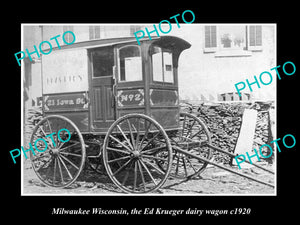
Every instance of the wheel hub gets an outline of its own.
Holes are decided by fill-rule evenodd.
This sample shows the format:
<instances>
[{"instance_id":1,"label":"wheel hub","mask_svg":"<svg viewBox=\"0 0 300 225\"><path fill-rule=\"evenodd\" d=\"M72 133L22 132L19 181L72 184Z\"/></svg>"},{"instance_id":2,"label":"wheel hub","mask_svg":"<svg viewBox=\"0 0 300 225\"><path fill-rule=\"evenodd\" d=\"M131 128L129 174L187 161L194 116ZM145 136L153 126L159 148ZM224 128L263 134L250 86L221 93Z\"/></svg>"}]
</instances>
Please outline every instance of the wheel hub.
<instances>
[{"instance_id":1,"label":"wheel hub","mask_svg":"<svg viewBox=\"0 0 300 225\"><path fill-rule=\"evenodd\" d=\"M136 150L135 149L132 153L132 157L135 158L139 158L140 154L140 152Z\"/></svg>"},{"instance_id":2,"label":"wheel hub","mask_svg":"<svg viewBox=\"0 0 300 225\"><path fill-rule=\"evenodd\" d=\"M59 150L55 148L54 149L50 149L50 154L54 156L58 156L59 154Z\"/></svg>"}]
</instances>

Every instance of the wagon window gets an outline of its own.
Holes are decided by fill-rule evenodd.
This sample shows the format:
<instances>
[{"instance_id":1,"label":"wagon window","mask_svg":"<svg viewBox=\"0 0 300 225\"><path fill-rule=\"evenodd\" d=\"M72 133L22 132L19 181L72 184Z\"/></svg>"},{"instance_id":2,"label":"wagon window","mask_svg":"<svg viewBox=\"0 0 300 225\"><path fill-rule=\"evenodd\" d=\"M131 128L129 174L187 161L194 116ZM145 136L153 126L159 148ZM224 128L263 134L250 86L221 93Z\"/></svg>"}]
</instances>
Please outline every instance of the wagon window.
<instances>
[{"instance_id":1,"label":"wagon window","mask_svg":"<svg viewBox=\"0 0 300 225\"><path fill-rule=\"evenodd\" d=\"M119 80L122 81L137 81L142 80L142 63L141 52L139 46L138 46L130 45L132 46L128 46L122 47L119 51L119 55L120 75Z\"/></svg>"},{"instance_id":2,"label":"wagon window","mask_svg":"<svg viewBox=\"0 0 300 225\"><path fill-rule=\"evenodd\" d=\"M100 77L107 76L111 76L113 75L114 57L113 48L111 47L107 47L103 48L100 48L92 52L93 70L93 77Z\"/></svg>"},{"instance_id":3,"label":"wagon window","mask_svg":"<svg viewBox=\"0 0 300 225\"><path fill-rule=\"evenodd\" d=\"M156 46L152 46L150 53L152 60L152 67L153 81L164 82L170 83L174 83L173 66L172 53L168 51L164 50L160 49L162 48Z\"/></svg>"}]
</instances>

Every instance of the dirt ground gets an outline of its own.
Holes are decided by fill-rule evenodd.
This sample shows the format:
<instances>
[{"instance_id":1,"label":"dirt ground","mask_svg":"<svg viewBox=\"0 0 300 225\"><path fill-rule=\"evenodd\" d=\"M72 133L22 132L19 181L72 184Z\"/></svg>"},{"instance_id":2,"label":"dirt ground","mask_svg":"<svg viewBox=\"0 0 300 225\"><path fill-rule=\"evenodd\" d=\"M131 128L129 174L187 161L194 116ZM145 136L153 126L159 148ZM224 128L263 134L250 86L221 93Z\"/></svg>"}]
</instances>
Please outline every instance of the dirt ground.
<instances>
[{"instance_id":1,"label":"dirt ground","mask_svg":"<svg viewBox=\"0 0 300 225\"><path fill-rule=\"evenodd\" d=\"M160 189L152 194L173 195L276 195L276 189L250 180L223 170L214 166L208 166L204 172L198 177L188 180L181 180L170 177ZM104 170L102 174L97 173L86 167L76 181L69 188L55 188L44 185L39 179L31 167L29 160L25 160L23 171L23 194L26 195L106 195L123 194L110 180ZM254 167L239 170L246 174L269 183L274 184L275 176L259 169ZM271 170L275 171L274 165L264 163L262 166Z\"/></svg>"}]
</instances>

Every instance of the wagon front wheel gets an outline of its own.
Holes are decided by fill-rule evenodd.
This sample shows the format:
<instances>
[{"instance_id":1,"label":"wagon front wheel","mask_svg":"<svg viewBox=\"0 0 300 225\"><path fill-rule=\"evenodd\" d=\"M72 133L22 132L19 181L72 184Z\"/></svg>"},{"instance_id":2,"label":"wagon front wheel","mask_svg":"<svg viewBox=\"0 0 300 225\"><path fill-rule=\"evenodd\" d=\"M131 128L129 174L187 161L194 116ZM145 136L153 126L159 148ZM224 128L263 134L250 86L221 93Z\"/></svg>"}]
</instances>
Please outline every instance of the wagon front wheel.
<instances>
[{"instance_id":1,"label":"wagon front wheel","mask_svg":"<svg viewBox=\"0 0 300 225\"><path fill-rule=\"evenodd\" d=\"M129 114L120 118L113 123L109 129L104 141L103 150L103 161L107 172L114 184L127 193L148 193L156 190L164 184L170 172L172 161L172 151L169 139L162 126L150 117L145 115L137 114ZM157 160L163 160L165 167L164 171L157 165Z\"/></svg>"},{"instance_id":2,"label":"wagon front wheel","mask_svg":"<svg viewBox=\"0 0 300 225\"><path fill-rule=\"evenodd\" d=\"M86 152L83 138L77 126L70 120L63 116L57 115L53 115L44 118L37 124L33 131L30 142L35 149L35 151L30 151L30 158L32 166L39 179L48 186L59 187L66 187L72 184L76 180L83 168L85 162Z\"/></svg>"}]
</instances>

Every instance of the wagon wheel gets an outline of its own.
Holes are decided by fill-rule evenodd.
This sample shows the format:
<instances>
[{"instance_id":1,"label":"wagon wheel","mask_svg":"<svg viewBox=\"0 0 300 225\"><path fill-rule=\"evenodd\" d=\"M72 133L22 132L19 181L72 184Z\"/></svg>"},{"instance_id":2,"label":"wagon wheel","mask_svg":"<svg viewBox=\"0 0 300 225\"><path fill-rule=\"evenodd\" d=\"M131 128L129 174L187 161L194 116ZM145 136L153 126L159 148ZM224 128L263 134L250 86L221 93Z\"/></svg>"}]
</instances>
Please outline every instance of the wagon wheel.
<instances>
[{"instance_id":1,"label":"wagon wheel","mask_svg":"<svg viewBox=\"0 0 300 225\"><path fill-rule=\"evenodd\" d=\"M119 188L128 193L145 193L157 190L157 189L163 185L167 178L171 168L172 158L172 151L169 139L166 133L160 124L148 116L139 114L129 114L120 118L113 123L109 129L104 141L103 150L103 159L104 165L108 174L111 179ZM163 160L166 168L163 170L156 165L156 160ZM162 159L161 155L165 156Z\"/></svg>"},{"instance_id":2,"label":"wagon wheel","mask_svg":"<svg viewBox=\"0 0 300 225\"><path fill-rule=\"evenodd\" d=\"M182 149L207 159L210 159L212 153L210 148L204 145L211 142L210 134L205 124L197 117L188 113L180 113L180 120L179 124L181 129L176 133L178 134L171 137L170 136L171 144L176 146ZM172 168L170 175L177 178L182 179L194 177L204 171L208 163L183 154L178 152L174 149ZM164 164L160 161L157 161L161 168L165 168Z\"/></svg>"},{"instance_id":3,"label":"wagon wheel","mask_svg":"<svg viewBox=\"0 0 300 225\"><path fill-rule=\"evenodd\" d=\"M83 138L77 126L69 119L63 116L53 115L44 118L37 124L33 131L30 142L35 150L34 153L30 150L30 157L32 166L39 179L48 186L59 187L66 187L72 184L76 180L83 168L85 162L86 152ZM53 133L56 134L49 135Z\"/></svg>"}]
</instances>

